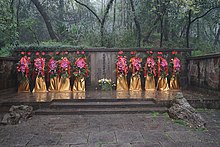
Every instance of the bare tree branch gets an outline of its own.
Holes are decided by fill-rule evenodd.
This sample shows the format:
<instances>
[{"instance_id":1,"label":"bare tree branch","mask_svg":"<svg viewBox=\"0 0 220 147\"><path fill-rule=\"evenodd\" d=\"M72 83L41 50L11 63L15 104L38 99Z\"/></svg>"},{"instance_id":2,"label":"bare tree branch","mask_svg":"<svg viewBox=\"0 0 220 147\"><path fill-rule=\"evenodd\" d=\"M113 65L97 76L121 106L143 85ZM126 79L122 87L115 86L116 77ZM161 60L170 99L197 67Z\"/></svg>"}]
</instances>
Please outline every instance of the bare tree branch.
<instances>
[{"instance_id":1,"label":"bare tree branch","mask_svg":"<svg viewBox=\"0 0 220 147\"><path fill-rule=\"evenodd\" d=\"M33 2L37 9L40 13L44 20L50 36L51 38L51 39L55 40L59 40L57 35L56 35L54 31L49 17L45 11L43 7L38 0L30 0Z\"/></svg>"},{"instance_id":2,"label":"bare tree branch","mask_svg":"<svg viewBox=\"0 0 220 147\"><path fill-rule=\"evenodd\" d=\"M211 8L208 10L203 14L193 19L190 23L192 23L196 21L196 20L201 18L208 14L209 12L215 9L220 8L220 6L215 7Z\"/></svg>"},{"instance_id":3,"label":"bare tree branch","mask_svg":"<svg viewBox=\"0 0 220 147\"><path fill-rule=\"evenodd\" d=\"M104 15L102 19L102 22L101 23L105 22L106 17L109 12L110 9L112 5L114 0L110 0L108 4L107 5Z\"/></svg>"},{"instance_id":4,"label":"bare tree branch","mask_svg":"<svg viewBox=\"0 0 220 147\"><path fill-rule=\"evenodd\" d=\"M75 2L85 7L96 17L100 24L101 22L101 20L95 12L89 7L85 4L81 2L80 2L77 0L75 0Z\"/></svg>"}]
</instances>

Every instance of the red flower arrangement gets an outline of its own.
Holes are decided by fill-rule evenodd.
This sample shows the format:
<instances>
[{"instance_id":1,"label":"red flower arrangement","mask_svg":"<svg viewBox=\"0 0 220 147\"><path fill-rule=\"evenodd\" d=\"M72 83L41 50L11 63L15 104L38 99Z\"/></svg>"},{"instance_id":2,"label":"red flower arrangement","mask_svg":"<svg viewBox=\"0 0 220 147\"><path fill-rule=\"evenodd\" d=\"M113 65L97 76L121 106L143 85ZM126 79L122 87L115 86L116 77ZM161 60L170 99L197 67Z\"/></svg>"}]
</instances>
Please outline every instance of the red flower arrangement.
<instances>
[{"instance_id":1,"label":"red flower arrangement","mask_svg":"<svg viewBox=\"0 0 220 147\"><path fill-rule=\"evenodd\" d=\"M128 72L128 68L126 56L122 56L123 52L124 51L120 51L118 54L118 56L116 64L116 76L123 75L127 76Z\"/></svg>"},{"instance_id":2,"label":"red flower arrangement","mask_svg":"<svg viewBox=\"0 0 220 147\"><path fill-rule=\"evenodd\" d=\"M17 70L19 74L20 72L23 78L28 78L29 74L29 69L30 71L29 67L30 63L30 59L26 56L23 56L23 58L22 56L20 60L17 64Z\"/></svg>"},{"instance_id":3,"label":"red flower arrangement","mask_svg":"<svg viewBox=\"0 0 220 147\"><path fill-rule=\"evenodd\" d=\"M48 77L52 78L56 76L57 76L58 72L57 74L57 67L58 69L57 62L54 58L53 56L49 61L48 64L48 72L49 76Z\"/></svg>"},{"instance_id":4,"label":"red flower arrangement","mask_svg":"<svg viewBox=\"0 0 220 147\"><path fill-rule=\"evenodd\" d=\"M177 57L173 57L175 58L171 59L172 73L173 76L177 76L180 72L181 66L180 61Z\"/></svg>"},{"instance_id":5,"label":"red flower arrangement","mask_svg":"<svg viewBox=\"0 0 220 147\"><path fill-rule=\"evenodd\" d=\"M59 72L62 77L67 78L70 76L70 68L71 62L66 58L68 57L66 57L62 58L62 59L59 63Z\"/></svg>"},{"instance_id":6,"label":"red flower arrangement","mask_svg":"<svg viewBox=\"0 0 220 147\"><path fill-rule=\"evenodd\" d=\"M37 75L38 76L44 77L45 75L45 68L44 70L45 66L45 58L39 57L35 59L34 58L34 62L35 72Z\"/></svg>"},{"instance_id":7,"label":"red flower arrangement","mask_svg":"<svg viewBox=\"0 0 220 147\"><path fill-rule=\"evenodd\" d=\"M129 65L131 72L132 70L132 74L133 76L136 75L140 75L141 69L141 65L142 59L135 56L131 58L130 61L130 67ZM131 52L132 55L135 55L137 53L135 52Z\"/></svg>"},{"instance_id":8,"label":"red flower arrangement","mask_svg":"<svg viewBox=\"0 0 220 147\"><path fill-rule=\"evenodd\" d=\"M166 60L165 58L164 60L163 56L162 58L162 52L159 54L159 52L157 53L160 55L161 55L160 57L159 55L158 58L158 77L162 76L163 77L167 77L168 75L168 64Z\"/></svg>"},{"instance_id":9,"label":"red flower arrangement","mask_svg":"<svg viewBox=\"0 0 220 147\"><path fill-rule=\"evenodd\" d=\"M144 69L144 77L148 76L146 75L152 76L156 76L156 71L155 62L152 56L148 56L150 57L147 57ZM152 54L154 53L151 51L146 53L149 54L149 53Z\"/></svg>"},{"instance_id":10,"label":"red flower arrangement","mask_svg":"<svg viewBox=\"0 0 220 147\"><path fill-rule=\"evenodd\" d=\"M80 53L78 50L77 52L77 57L75 62L74 63L73 73L75 77L87 77L89 74L89 69L85 55L85 52L83 51Z\"/></svg>"}]
</instances>

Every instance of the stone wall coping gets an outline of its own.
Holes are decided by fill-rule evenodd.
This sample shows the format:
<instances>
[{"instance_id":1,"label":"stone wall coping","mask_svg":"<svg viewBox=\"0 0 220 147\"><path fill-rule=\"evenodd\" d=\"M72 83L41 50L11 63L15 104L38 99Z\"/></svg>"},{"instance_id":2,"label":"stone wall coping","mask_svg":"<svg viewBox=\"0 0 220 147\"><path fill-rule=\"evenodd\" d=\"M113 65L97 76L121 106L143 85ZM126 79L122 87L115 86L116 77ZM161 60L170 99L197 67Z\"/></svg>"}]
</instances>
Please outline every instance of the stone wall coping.
<instances>
[{"instance_id":1,"label":"stone wall coping","mask_svg":"<svg viewBox=\"0 0 220 147\"><path fill-rule=\"evenodd\" d=\"M86 52L116 52L121 51L128 52L132 51L143 52L150 51L150 50L154 52L159 52L157 51L166 52L170 52L174 51L181 52L190 52L196 49L190 48L136 48L138 47L131 48L110 48L102 47L84 48L78 48L60 47L38 47L42 50L36 50L37 46L35 47L18 47L14 49L14 52L29 51L43 51L47 52L54 51L59 51L61 49L63 49L65 51L71 52L75 52L79 50L82 50ZM55 50L58 49L59 49L59 50Z\"/></svg>"},{"instance_id":2,"label":"stone wall coping","mask_svg":"<svg viewBox=\"0 0 220 147\"><path fill-rule=\"evenodd\" d=\"M17 61L20 60L16 57L0 57L0 61Z\"/></svg>"},{"instance_id":3,"label":"stone wall coping","mask_svg":"<svg viewBox=\"0 0 220 147\"><path fill-rule=\"evenodd\" d=\"M205 59L216 58L220 58L220 52L218 53L216 53L199 56L189 57L188 56L187 60L198 60Z\"/></svg>"}]
</instances>

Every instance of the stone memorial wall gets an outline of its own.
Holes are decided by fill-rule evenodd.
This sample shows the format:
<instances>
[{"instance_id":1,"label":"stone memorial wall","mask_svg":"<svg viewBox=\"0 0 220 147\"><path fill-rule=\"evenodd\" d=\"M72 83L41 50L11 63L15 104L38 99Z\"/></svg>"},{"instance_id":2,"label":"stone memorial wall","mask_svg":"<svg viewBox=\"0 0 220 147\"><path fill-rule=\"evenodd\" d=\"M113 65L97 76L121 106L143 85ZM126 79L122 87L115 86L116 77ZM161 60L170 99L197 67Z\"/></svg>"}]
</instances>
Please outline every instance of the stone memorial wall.
<instances>
[{"instance_id":1,"label":"stone memorial wall","mask_svg":"<svg viewBox=\"0 0 220 147\"><path fill-rule=\"evenodd\" d=\"M219 53L217 54L212 54L203 56L191 57L187 59L188 63L188 79L189 85L199 87L208 89L213 90L220 91L220 55Z\"/></svg>"},{"instance_id":2,"label":"stone memorial wall","mask_svg":"<svg viewBox=\"0 0 220 147\"><path fill-rule=\"evenodd\" d=\"M16 67L15 65L18 61L18 59L17 58L7 57L0 57L0 90L11 88L12 88L16 87L17 83Z\"/></svg>"},{"instance_id":3,"label":"stone memorial wall","mask_svg":"<svg viewBox=\"0 0 220 147\"><path fill-rule=\"evenodd\" d=\"M114 61L116 57L116 53L112 52L91 52L91 57L90 55L91 61L91 84L97 86L99 78L100 79L105 78L110 79L114 81L115 81L116 76L114 70L115 70L115 66Z\"/></svg>"},{"instance_id":4,"label":"stone memorial wall","mask_svg":"<svg viewBox=\"0 0 220 147\"><path fill-rule=\"evenodd\" d=\"M151 49L147 48L87 48L83 49L79 49L85 51L88 62L89 60L89 65L91 68L90 76L86 79L86 87L92 89L94 89L98 87L98 80L105 78L110 79L114 82L116 82L115 63L116 58L119 51L123 51L126 55L129 55L131 51L136 51L138 56L141 58L146 54L146 51L152 50L155 54L156 55L158 51L163 52L164 55L168 62L169 62L170 58L172 54L172 51L177 51L178 55L181 59L182 68L181 69L181 79L182 87L186 87L187 85L187 68L186 61L185 63L186 56L190 55L190 53L193 49L179 49L157 48ZM63 48L58 50L63 51L68 51L69 53L68 58L72 61L73 61L75 56L78 49L76 48ZM17 56L22 51L29 51L33 53L33 52L40 51L32 47L27 48L21 47L23 48L16 48L14 55L15 56ZM56 47L46 48L45 50L41 49L42 52L43 50L47 54L52 51L57 51ZM127 57L128 62L129 61L130 57Z\"/></svg>"}]
</instances>

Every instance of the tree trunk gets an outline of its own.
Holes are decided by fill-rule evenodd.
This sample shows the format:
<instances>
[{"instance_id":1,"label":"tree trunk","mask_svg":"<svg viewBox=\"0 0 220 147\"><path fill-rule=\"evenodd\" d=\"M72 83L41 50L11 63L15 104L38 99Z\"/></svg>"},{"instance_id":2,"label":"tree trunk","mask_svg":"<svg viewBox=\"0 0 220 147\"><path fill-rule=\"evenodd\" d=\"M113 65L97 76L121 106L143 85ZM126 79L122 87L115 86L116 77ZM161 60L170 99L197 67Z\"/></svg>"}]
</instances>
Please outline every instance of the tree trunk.
<instances>
[{"instance_id":1,"label":"tree trunk","mask_svg":"<svg viewBox=\"0 0 220 147\"><path fill-rule=\"evenodd\" d=\"M220 8L220 6L215 6L217 7L213 7L208 10L203 14L197 17L192 20L191 21L191 16L192 10L189 10L188 17L188 23L186 35L187 48L189 48L189 37L190 27L192 23L201 18L205 16L210 12L215 9L216 9Z\"/></svg>"},{"instance_id":2,"label":"tree trunk","mask_svg":"<svg viewBox=\"0 0 220 147\"><path fill-rule=\"evenodd\" d=\"M50 36L52 40L59 40L54 31L52 27L51 21L50 21L49 17L43 7L38 0L31 0L38 10L42 16L44 20Z\"/></svg>"},{"instance_id":3,"label":"tree trunk","mask_svg":"<svg viewBox=\"0 0 220 147\"><path fill-rule=\"evenodd\" d=\"M198 42L200 38L200 23L198 19L197 21L197 38Z\"/></svg>"},{"instance_id":4,"label":"tree trunk","mask_svg":"<svg viewBox=\"0 0 220 147\"><path fill-rule=\"evenodd\" d=\"M153 31L156 29L158 21L160 20L160 15L158 15L154 22L152 27L151 28L146 34L146 35L143 40L143 43L148 43L149 41L149 39Z\"/></svg>"},{"instance_id":5,"label":"tree trunk","mask_svg":"<svg viewBox=\"0 0 220 147\"><path fill-rule=\"evenodd\" d=\"M107 16L112 5L114 1L115 0L110 0L107 5L105 10L104 15L101 22L101 46L104 46L104 25L106 21Z\"/></svg>"},{"instance_id":6,"label":"tree trunk","mask_svg":"<svg viewBox=\"0 0 220 147\"><path fill-rule=\"evenodd\" d=\"M112 28L113 40L113 46L115 46L115 28L116 14L116 8L117 0L115 0L114 4L113 17L113 24Z\"/></svg>"},{"instance_id":7,"label":"tree trunk","mask_svg":"<svg viewBox=\"0 0 220 147\"><path fill-rule=\"evenodd\" d=\"M161 16L160 23L160 47L164 46L163 45L163 16Z\"/></svg>"},{"instance_id":8,"label":"tree trunk","mask_svg":"<svg viewBox=\"0 0 220 147\"><path fill-rule=\"evenodd\" d=\"M107 5L103 16L101 20L96 13L90 8L85 4L82 3L77 0L74 1L81 5L87 8L97 19L100 24L100 28L101 40L101 46L104 46L104 25L106 21L107 16L112 5L114 1L115 0L110 0Z\"/></svg>"},{"instance_id":9,"label":"tree trunk","mask_svg":"<svg viewBox=\"0 0 220 147\"><path fill-rule=\"evenodd\" d=\"M134 21L136 26L137 34L137 47L140 47L141 45L141 29L140 24L135 13L135 8L134 7L133 0L130 0L131 7L133 15Z\"/></svg>"},{"instance_id":10,"label":"tree trunk","mask_svg":"<svg viewBox=\"0 0 220 147\"><path fill-rule=\"evenodd\" d=\"M164 20L164 41L168 41L169 39L169 23L168 14L167 13L169 12L166 12Z\"/></svg>"},{"instance_id":11,"label":"tree trunk","mask_svg":"<svg viewBox=\"0 0 220 147\"><path fill-rule=\"evenodd\" d=\"M101 36L101 45L103 48L104 44L104 21L103 23L102 21L100 30Z\"/></svg>"},{"instance_id":12,"label":"tree trunk","mask_svg":"<svg viewBox=\"0 0 220 147\"><path fill-rule=\"evenodd\" d=\"M188 15L188 23L186 33L186 47L189 48L189 35L191 23L191 16L192 10L189 10Z\"/></svg>"},{"instance_id":13,"label":"tree trunk","mask_svg":"<svg viewBox=\"0 0 220 147\"><path fill-rule=\"evenodd\" d=\"M64 7L64 0L59 0L59 19L63 21Z\"/></svg>"},{"instance_id":14,"label":"tree trunk","mask_svg":"<svg viewBox=\"0 0 220 147\"><path fill-rule=\"evenodd\" d=\"M17 8L16 17L17 18L16 21L17 28L17 32L19 32L19 25L20 27L19 22L19 13L21 0L18 0Z\"/></svg>"},{"instance_id":15,"label":"tree trunk","mask_svg":"<svg viewBox=\"0 0 220 147\"><path fill-rule=\"evenodd\" d=\"M220 27L219 25L218 31L215 38L214 45L216 46L218 44L220 35Z\"/></svg>"}]
</instances>

